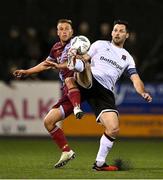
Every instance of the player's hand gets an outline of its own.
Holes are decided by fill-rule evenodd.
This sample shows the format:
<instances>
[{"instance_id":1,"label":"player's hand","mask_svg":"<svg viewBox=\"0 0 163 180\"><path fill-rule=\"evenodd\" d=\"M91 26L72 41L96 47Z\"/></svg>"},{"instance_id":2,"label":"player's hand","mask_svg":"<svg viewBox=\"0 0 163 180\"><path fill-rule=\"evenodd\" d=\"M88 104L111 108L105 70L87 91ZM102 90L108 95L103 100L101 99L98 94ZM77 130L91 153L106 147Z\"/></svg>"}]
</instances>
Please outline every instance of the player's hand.
<instances>
[{"instance_id":1,"label":"player's hand","mask_svg":"<svg viewBox=\"0 0 163 180\"><path fill-rule=\"evenodd\" d=\"M68 55L67 68L70 70L74 70L75 66L75 62L77 53L77 50L73 48L70 48L68 51Z\"/></svg>"},{"instance_id":2,"label":"player's hand","mask_svg":"<svg viewBox=\"0 0 163 180\"><path fill-rule=\"evenodd\" d=\"M56 63L48 60L45 60L45 65L51 67L53 69L58 69L59 67L60 66Z\"/></svg>"},{"instance_id":3,"label":"player's hand","mask_svg":"<svg viewBox=\"0 0 163 180\"><path fill-rule=\"evenodd\" d=\"M22 69L23 70L15 70L13 73L14 76L19 79L20 78L28 76L28 75L27 71Z\"/></svg>"},{"instance_id":4,"label":"player's hand","mask_svg":"<svg viewBox=\"0 0 163 180\"><path fill-rule=\"evenodd\" d=\"M76 58L77 59L79 59L83 60L83 55L78 55L77 53Z\"/></svg>"},{"instance_id":5,"label":"player's hand","mask_svg":"<svg viewBox=\"0 0 163 180\"><path fill-rule=\"evenodd\" d=\"M77 54L77 50L73 48L70 48L68 51L68 57L75 57Z\"/></svg>"},{"instance_id":6,"label":"player's hand","mask_svg":"<svg viewBox=\"0 0 163 180\"><path fill-rule=\"evenodd\" d=\"M141 94L144 99L148 102L150 102L148 103L152 102L152 98L150 94L146 92Z\"/></svg>"}]
</instances>

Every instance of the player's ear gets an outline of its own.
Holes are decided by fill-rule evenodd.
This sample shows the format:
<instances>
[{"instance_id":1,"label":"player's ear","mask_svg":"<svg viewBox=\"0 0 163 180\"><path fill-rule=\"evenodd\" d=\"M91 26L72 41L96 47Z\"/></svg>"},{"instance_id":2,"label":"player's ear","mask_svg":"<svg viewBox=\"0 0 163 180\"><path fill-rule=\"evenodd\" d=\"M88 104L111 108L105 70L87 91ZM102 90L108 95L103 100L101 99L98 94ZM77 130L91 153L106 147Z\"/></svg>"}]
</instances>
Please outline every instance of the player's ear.
<instances>
[{"instance_id":1,"label":"player's ear","mask_svg":"<svg viewBox=\"0 0 163 180\"><path fill-rule=\"evenodd\" d=\"M72 28L71 34L72 32L72 36L74 34L74 30Z\"/></svg>"},{"instance_id":2,"label":"player's ear","mask_svg":"<svg viewBox=\"0 0 163 180\"><path fill-rule=\"evenodd\" d=\"M57 34L59 37L59 31L57 29Z\"/></svg>"},{"instance_id":3,"label":"player's ear","mask_svg":"<svg viewBox=\"0 0 163 180\"><path fill-rule=\"evenodd\" d=\"M130 38L129 37L129 33L126 34L126 39Z\"/></svg>"},{"instance_id":4,"label":"player's ear","mask_svg":"<svg viewBox=\"0 0 163 180\"><path fill-rule=\"evenodd\" d=\"M113 30L111 33L111 36L113 36Z\"/></svg>"}]
</instances>

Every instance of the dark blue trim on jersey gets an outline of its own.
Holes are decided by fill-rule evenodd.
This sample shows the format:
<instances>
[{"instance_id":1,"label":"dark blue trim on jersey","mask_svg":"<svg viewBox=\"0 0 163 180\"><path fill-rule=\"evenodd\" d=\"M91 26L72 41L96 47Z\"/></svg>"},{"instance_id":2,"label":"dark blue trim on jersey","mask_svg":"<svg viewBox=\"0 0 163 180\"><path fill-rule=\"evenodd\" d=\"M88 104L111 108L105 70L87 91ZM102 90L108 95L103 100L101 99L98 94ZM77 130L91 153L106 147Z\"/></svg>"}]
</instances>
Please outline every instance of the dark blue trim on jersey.
<instances>
[{"instance_id":1,"label":"dark blue trim on jersey","mask_svg":"<svg viewBox=\"0 0 163 180\"><path fill-rule=\"evenodd\" d=\"M131 68L127 70L127 76L130 77L132 76L130 75L137 74L137 72L136 68Z\"/></svg>"}]
</instances>

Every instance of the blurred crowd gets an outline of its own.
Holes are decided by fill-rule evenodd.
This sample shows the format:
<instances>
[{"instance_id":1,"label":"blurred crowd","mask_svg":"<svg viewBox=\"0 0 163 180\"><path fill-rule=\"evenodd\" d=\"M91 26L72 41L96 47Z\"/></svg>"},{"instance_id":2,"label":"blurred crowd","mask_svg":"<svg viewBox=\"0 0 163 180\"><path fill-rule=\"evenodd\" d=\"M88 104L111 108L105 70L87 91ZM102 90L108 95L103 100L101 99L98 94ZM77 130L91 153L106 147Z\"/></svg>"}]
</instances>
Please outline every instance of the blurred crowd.
<instances>
[{"instance_id":1,"label":"blurred crowd","mask_svg":"<svg viewBox=\"0 0 163 180\"><path fill-rule=\"evenodd\" d=\"M29 27L24 30L25 31L20 30L18 26L12 26L7 33L0 45L0 79L4 81L6 84L10 84L11 80L13 80L12 72L16 69L26 69L36 65L37 64L45 59L49 54L52 47L54 43L58 41L56 27L50 27L47 31L41 32L37 30L37 29L33 27ZM95 41L95 39L93 35L93 33L91 33L89 23L85 21L84 21L79 24L79 25L75 32L75 35L79 34L87 36L90 40L91 42ZM40 73L31 77L29 77L29 79L52 80L58 80L58 75L56 71L52 70L49 71ZM100 27L100 39L108 39L108 36L110 33L111 28L109 23L103 23Z\"/></svg>"},{"instance_id":2,"label":"blurred crowd","mask_svg":"<svg viewBox=\"0 0 163 180\"><path fill-rule=\"evenodd\" d=\"M9 30L6 35L2 40L0 44L0 80L3 80L6 84L10 84L11 80L13 80L12 72L16 69L26 69L31 67L37 64L46 58L49 54L50 50L54 43L58 41L58 39L55 26L50 28L43 32L38 31L35 27L29 27L22 31L16 26L12 26ZM156 80L163 80L163 74L161 69L162 65L160 60L163 58L163 54L161 52L159 57L156 57L156 54L161 50L161 46L163 41L163 38L159 40L147 56L143 55L142 46L140 46L140 42L137 34L135 31L131 31L130 36L126 43L125 47L131 54L134 58L138 68L142 72L142 76L145 72L144 80L148 79L148 71L151 76L151 72L155 73L155 69L152 68L156 64L158 69ZM82 21L78 26L75 32L75 35L85 35L90 39L91 43L98 39L105 40L109 40L112 28L111 24L108 22L101 22L95 34L87 21ZM50 70L51 71L41 73L31 77L29 77L30 79L43 80L58 80L58 76L56 71ZM151 60L152 65L151 67L148 60ZM149 71L145 70L149 69Z\"/></svg>"}]
</instances>

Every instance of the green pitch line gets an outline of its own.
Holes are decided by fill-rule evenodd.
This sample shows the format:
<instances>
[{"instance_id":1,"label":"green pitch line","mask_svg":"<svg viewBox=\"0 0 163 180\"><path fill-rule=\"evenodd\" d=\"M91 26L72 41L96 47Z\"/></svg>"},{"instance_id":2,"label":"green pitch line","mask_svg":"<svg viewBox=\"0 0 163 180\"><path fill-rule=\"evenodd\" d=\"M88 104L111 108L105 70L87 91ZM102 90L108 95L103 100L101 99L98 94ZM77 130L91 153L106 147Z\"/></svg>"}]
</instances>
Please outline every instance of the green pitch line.
<instances>
[{"instance_id":1,"label":"green pitch line","mask_svg":"<svg viewBox=\"0 0 163 180\"><path fill-rule=\"evenodd\" d=\"M70 145L76 153L76 158L72 161L68 163L65 167L58 169L53 168L54 163L59 159L60 155L59 149L55 146L50 138L44 139L37 138L33 139L23 138L25 139L7 138L0 138L0 179L66 179L131 179L140 178L142 179L163 178L163 160L162 156L163 152L163 141L155 139L147 140L143 139L135 140L129 139L127 140L123 139L119 140L115 143L113 148L108 158L108 162L112 163L114 159L119 158L129 162L132 167L132 170L113 172L97 172L91 169L92 165L94 162L98 148L99 138L94 138L90 139L85 138L81 139L76 138L76 139L69 138Z\"/></svg>"}]
</instances>

